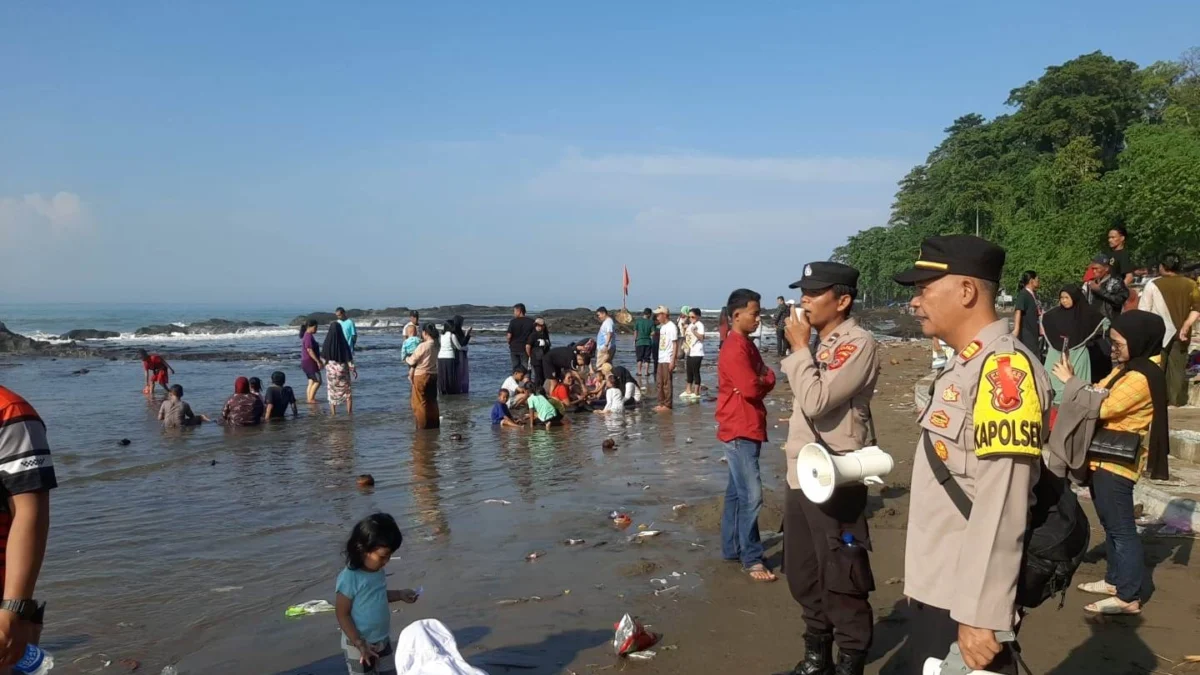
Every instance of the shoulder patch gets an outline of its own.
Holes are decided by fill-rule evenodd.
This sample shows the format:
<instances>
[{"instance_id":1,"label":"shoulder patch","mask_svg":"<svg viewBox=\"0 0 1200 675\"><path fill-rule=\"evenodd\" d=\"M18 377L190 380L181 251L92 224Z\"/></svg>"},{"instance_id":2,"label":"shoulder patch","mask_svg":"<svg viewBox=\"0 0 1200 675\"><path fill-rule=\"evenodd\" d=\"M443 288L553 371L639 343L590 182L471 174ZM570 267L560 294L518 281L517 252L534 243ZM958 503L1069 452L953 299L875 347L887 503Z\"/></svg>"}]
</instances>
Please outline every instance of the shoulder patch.
<instances>
[{"instance_id":1,"label":"shoulder patch","mask_svg":"<svg viewBox=\"0 0 1200 675\"><path fill-rule=\"evenodd\" d=\"M847 343L839 346L834 349L832 362L828 365L830 370L834 370L843 366L853 354L857 352L858 348L856 344Z\"/></svg>"},{"instance_id":2,"label":"shoulder patch","mask_svg":"<svg viewBox=\"0 0 1200 675\"><path fill-rule=\"evenodd\" d=\"M948 459L949 453L948 448L945 442L941 440L937 440L934 444L935 454L944 462Z\"/></svg>"},{"instance_id":3,"label":"shoulder patch","mask_svg":"<svg viewBox=\"0 0 1200 675\"><path fill-rule=\"evenodd\" d=\"M934 426L943 429L949 428L950 419L945 410L937 410L932 413L929 418L929 423Z\"/></svg>"},{"instance_id":4,"label":"shoulder patch","mask_svg":"<svg viewBox=\"0 0 1200 675\"><path fill-rule=\"evenodd\" d=\"M951 384L944 390L941 399L946 402L956 403L960 401L961 396L961 392L955 385Z\"/></svg>"},{"instance_id":5,"label":"shoulder patch","mask_svg":"<svg viewBox=\"0 0 1200 675\"><path fill-rule=\"evenodd\" d=\"M983 346L979 339L971 343L965 348L964 348L960 354L960 358L963 363L967 362L979 354Z\"/></svg>"},{"instance_id":6,"label":"shoulder patch","mask_svg":"<svg viewBox=\"0 0 1200 675\"><path fill-rule=\"evenodd\" d=\"M1040 456L1042 442L1042 410L1031 363L1022 352L991 353L982 366L973 415L975 452L978 457L998 455Z\"/></svg>"}]
</instances>

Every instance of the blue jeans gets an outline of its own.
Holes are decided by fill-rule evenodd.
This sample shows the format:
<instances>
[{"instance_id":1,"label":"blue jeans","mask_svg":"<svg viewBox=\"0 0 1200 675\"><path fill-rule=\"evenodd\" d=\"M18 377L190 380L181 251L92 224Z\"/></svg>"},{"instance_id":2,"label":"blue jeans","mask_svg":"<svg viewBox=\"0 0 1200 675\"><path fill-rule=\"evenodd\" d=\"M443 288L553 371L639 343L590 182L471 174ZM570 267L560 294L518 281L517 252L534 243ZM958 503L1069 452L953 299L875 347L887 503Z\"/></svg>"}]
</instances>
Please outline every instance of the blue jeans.
<instances>
[{"instance_id":1,"label":"blue jeans","mask_svg":"<svg viewBox=\"0 0 1200 675\"><path fill-rule=\"evenodd\" d=\"M1144 558L1143 545L1135 525L1133 492L1135 483L1129 479L1099 468L1092 472L1090 491L1097 512L1106 534L1105 542L1107 567L1105 581L1117 589L1117 597L1124 602L1140 601L1144 571Z\"/></svg>"},{"instance_id":2,"label":"blue jeans","mask_svg":"<svg viewBox=\"0 0 1200 675\"><path fill-rule=\"evenodd\" d=\"M723 557L728 560L740 560L744 569L762 563L763 552L758 523L758 516L763 503L761 477L759 460L762 443L740 438L723 444L729 472L729 478L725 495L721 529Z\"/></svg>"}]
</instances>

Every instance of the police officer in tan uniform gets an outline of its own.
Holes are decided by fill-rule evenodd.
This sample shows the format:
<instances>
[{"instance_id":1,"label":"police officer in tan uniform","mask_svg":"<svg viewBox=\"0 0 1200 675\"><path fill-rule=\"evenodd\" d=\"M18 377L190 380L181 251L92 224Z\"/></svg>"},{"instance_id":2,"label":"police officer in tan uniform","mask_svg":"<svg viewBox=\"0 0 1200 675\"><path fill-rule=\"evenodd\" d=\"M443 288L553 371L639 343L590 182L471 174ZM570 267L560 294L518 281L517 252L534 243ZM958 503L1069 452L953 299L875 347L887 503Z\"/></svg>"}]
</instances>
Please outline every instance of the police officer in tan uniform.
<instances>
[{"instance_id":1,"label":"police officer in tan uniform","mask_svg":"<svg viewBox=\"0 0 1200 675\"><path fill-rule=\"evenodd\" d=\"M935 382L930 403L920 417L921 434L914 463L906 551L904 593L910 600L909 670L920 674L927 658L945 658L956 641L967 667L1001 673L1017 673L1013 643L1000 643L996 633L1014 630L1018 617L1015 599L1033 486L1038 477L1046 417L1052 396L1048 377L1034 354L1012 336L1008 321L997 318L995 300L1005 258L1004 250L975 236L955 235L926 238L913 268L895 277L897 283L917 287L911 305L926 336L938 338L957 352ZM970 501L966 518L937 474L955 482Z\"/></svg>"},{"instance_id":2,"label":"police officer in tan uniform","mask_svg":"<svg viewBox=\"0 0 1200 675\"><path fill-rule=\"evenodd\" d=\"M792 352L780 365L789 380L794 399L786 450L788 487L785 506L784 568L791 593L803 609L806 655L791 673L798 675L861 675L872 638L873 616L867 595L875 589L868 556L871 546L865 514L867 487L863 484L839 486L827 502L815 505L801 492L796 473L797 454L808 443L819 442L835 454L854 451L875 443L869 408L879 371L877 345L872 335L849 316L857 293L858 270L832 261L806 264L803 278L790 286L801 289L804 298L785 323L785 334ZM815 328L819 342L810 350L809 336ZM838 659L835 670L832 654L833 642L838 644Z\"/></svg>"}]
</instances>

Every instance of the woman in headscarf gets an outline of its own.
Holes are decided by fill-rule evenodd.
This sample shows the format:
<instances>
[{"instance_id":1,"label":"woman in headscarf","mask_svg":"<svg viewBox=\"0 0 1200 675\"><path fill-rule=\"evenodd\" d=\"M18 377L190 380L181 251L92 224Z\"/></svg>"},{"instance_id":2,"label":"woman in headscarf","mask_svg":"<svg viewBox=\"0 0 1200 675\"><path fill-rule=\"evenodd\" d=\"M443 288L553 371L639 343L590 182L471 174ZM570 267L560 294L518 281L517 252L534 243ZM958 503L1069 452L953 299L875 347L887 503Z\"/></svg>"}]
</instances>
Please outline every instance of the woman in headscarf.
<instances>
[{"instance_id":1,"label":"woman in headscarf","mask_svg":"<svg viewBox=\"0 0 1200 675\"><path fill-rule=\"evenodd\" d=\"M1061 404L1065 383L1053 374L1052 369L1062 358L1062 354L1066 353L1075 376L1086 382L1091 383L1108 372L1112 368L1105 368L1100 372L1093 373L1093 365L1110 359L1098 345L1108 325L1107 320L1086 302L1082 288L1078 286L1065 286L1060 291L1058 305L1045 313L1042 318L1042 331L1048 344L1044 367L1051 372L1051 382L1054 392L1053 406Z\"/></svg>"},{"instance_id":2,"label":"woman in headscarf","mask_svg":"<svg viewBox=\"0 0 1200 675\"><path fill-rule=\"evenodd\" d=\"M1103 580L1079 584L1078 590L1107 597L1084 607L1085 611L1095 614L1139 614L1144 572L1143 546L1135 525L1133 490L1143 472L1153 479L1167 479L1169 442L1165 375L1161 367L1161 352L1166 326L1160 316L1149 312L1134 310L1120 314L1113 320L1110 332L1114 370L1096 385L1110 392L1100 405L1100 429L1141 434L1141 443L1133 462L1089 461L1091 495L1106 535L1106 574ZM1070 365L1061 360L1053 369L1060 379L1069 380L1072 376Z\"/></svg>"},{"instance_id":3,"label":"woman in headscarf","mask_svg":"<svg viewBox=\"0 0 1200 675\"><path fill-rule=\"evenodd\" d=\"M437 378L439 395L443 396L456 395L460 393L460 385L458 369L459 360L459 353L462 348L455 333L455 325L453 320L449 320L443 323L437 356Z\"/></svg>"},{"instance_id":4,"label":"woman in headscarf","mask_svg":"<svg viewBox=\"0 0 1200 675\"><path fill-rule=\"evenodd\" d=\"M353 361L353 354L340 324L336 321L331 323L321 348L321 357L326 362L325 369L326 374L327 396L331 409L331 413L336 415L338 405L345 403L347 414L352 413L353 404L352 397L352 377L357 378L357 371Z\"/></svg>"},{"instance_id":5,"label":"woman in headscarf","mask_svg":"<svg viewBox=\"0 0 1200 675\"><path fill-rule=\"evenodd\" d=\"M262 399L250 392L249 381L246 377L239 377L235 379L234 393L227 401L222 412L222 423L228 426L251 426L258 425L262 419L264 408Z\"/></svg>"},{"instance_id":6,"label":"woman in headscarf","mask_svg":"<svg viewBox=\"0 0 1200 675\"><path fill-rule=\"evenodd\" d=\"M440 413L438 403L438 355L440 339L436 326L432 323L426 323L422 330L422 342L406 360L411 369L412 381L410 400L417 429L429 429L438 428L440 424Z\"/></svg>"},{"instance_id":7,"label":"woman in headscarf","mask_svg":"<svg viewBox=\"0 0 1200 675\"><path fill-rule=\"evenodd\" d=\"M464 394L469 393L469 367L467 346L472 336L473 327L468 329L464 332L463 327L464 321L462 315L455 315L452 320L454 327L454 335L460 345L460 349L457 353L457 361L459 393Z\"/></svg>"}]
</instances>

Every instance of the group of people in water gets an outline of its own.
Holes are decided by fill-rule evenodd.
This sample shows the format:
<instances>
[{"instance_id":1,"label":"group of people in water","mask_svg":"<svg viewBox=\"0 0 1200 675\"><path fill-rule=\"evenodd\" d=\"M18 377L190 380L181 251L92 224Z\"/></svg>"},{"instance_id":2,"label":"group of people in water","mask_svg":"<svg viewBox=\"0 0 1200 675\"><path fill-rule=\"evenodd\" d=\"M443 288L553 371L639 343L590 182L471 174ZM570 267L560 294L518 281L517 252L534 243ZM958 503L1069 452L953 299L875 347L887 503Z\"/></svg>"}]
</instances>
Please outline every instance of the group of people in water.
<instances>
[{"instance_id":1,"label":"group of people in water","mask_svg":"<svg viewBox=\"0 0 1200 675\"><path fill-rule=\"evenodd\" d=\"M541 425L548 428L565 424L567 412L593 412L613 418L641 402L643 391L637 377L654 373L665 363L665 376L672 376L676 359L688 363L688 391L681 397L699 398L704 329L699 311L684 307L677 325L664 307L637 320L638 375L612 361L616 339L614 322L603 308L597 313L602 325L596 338L553 347L545 319L525 319L523 306L514 306L516 330L511 323L507 337L512 348L514 368L499 391L491 413L491 422L502 427ZM440 424L439 397L467 394L470 390L469 346L474 332L459 315L445 321L440 328L433 322L420 323L419 312L413 311L403 329L402 358L408 366L412 411L417 429L437 428ZM320 388L325 387L331 415L343 407L347 413L353 413L353 384L359 375L354 360L358 334L354 321L339 306L320 343L317 336L320 325L316 319L307 319L299 326L301 369L306 379L305 403L316 404ZM283 372L275 371L265 391L259 378L238 377L217 422L229 426L251 426L298 413L297 399ZM159 411L159 420L168 428L197 426L211 418L195 413L183 398L183 387L169 383L174 370L163 356L139 350L145 374L145 394L150 394L160 385L167 395ZM669 388L664 402L661 390L658 411L671 409ZM653 348L641 343L653 340Z\"/></svg>"}]
</instances>

